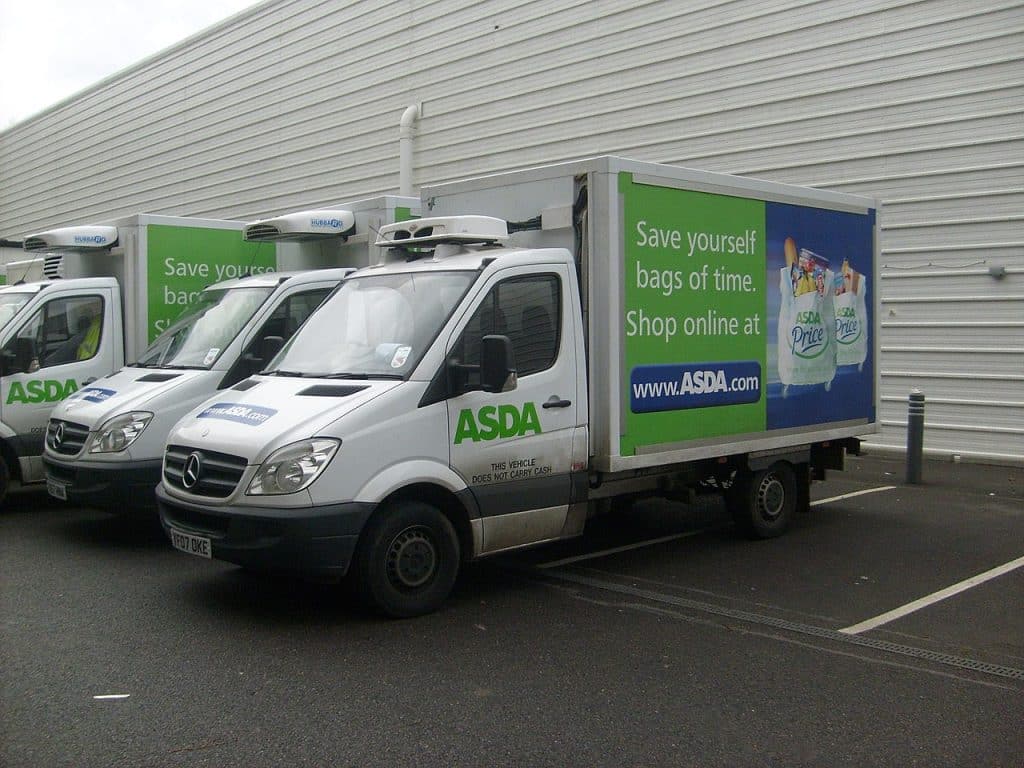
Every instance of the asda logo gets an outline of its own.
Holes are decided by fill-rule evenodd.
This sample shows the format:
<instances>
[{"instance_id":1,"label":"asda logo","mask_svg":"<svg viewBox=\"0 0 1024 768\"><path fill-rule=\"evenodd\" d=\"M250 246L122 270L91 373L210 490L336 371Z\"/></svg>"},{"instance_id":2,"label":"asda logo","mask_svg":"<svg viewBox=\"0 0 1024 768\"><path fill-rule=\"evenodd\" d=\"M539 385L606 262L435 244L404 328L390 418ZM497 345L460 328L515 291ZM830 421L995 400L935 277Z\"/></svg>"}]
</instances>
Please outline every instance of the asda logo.
<instances>
[{"instance_id":1,"label":"asda logo","mask_svg":"<svg viewBox=\"0 0 1024 768\"><path fill-rule=\"evenodd\" d=\"M810 310L808 311L802 311L797 313L796 319L796 323L809 325L811 324L822 325L821 315L816 311Z\"/></svg>"},{"instance_id":2,"label":"asda logo","mask_svg":"<svg viewBox=\"0 0 1024 768\"><path fill-rule=\"evenodd\" d=\"M470 409L463 409L459 415L454 440L455 445L467 440L474 442L487 441L502 438L521 437L531 434L541 434L542 431L535 403L527 402L520 409L514 405L486 406L482 407L475 413Z\"/></svg>"},{"instance_id":3,"label":"asda logo","mask_svg":"<svg viewBox=\"0 0 1024 768\"><path fill-rule=\"evenodd\" d=\"M790 347L794 355L801 358L810 359L820 356L829 346L829 339L822 321L821 314L815 310L797 312L794 324L790 332Z\"/></svg>"},{"instance_id":4,"label":"asda logo","mask_svg":"<svg viewBox=\"0 0 1024 768\"><path fill-rule=\"evenodd\" d=\"M68 379L63 382L55 380L31 380L25 383L17 381L12 382L6 401L7 406L17 403L34 404L49 402L59 402L79 390L77 383L74 379Z\"/></svg>"}]
</instances>

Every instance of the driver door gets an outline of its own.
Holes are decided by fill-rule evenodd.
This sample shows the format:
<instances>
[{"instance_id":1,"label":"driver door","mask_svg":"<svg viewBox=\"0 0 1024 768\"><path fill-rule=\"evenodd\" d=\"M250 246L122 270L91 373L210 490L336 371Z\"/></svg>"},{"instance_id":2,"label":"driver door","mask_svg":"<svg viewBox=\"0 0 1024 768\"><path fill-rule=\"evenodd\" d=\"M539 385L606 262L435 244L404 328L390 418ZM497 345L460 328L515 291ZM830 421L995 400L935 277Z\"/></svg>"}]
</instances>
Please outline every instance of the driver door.
<instances>
[{"instance_id":1,"label":"driver door","mask_svg":"<svg viewBox=\"0 0 1024 768\"><path fill-rule=\"evenodd\" d=\"M569 318L568 269L563 265L552 265L539 272L536 267L505 270L496 275L466 325L450 347L448 358L456 361L467 374L466 391L448 400L448 410L451 468L462 476L479 504L484 553L562 537L570 503L572 440L577 417L575 348ZM505 392L484 392L479 386L480 347L483 336L496 334L510 337L518 386Z\"/></svg>"}]
</instances>

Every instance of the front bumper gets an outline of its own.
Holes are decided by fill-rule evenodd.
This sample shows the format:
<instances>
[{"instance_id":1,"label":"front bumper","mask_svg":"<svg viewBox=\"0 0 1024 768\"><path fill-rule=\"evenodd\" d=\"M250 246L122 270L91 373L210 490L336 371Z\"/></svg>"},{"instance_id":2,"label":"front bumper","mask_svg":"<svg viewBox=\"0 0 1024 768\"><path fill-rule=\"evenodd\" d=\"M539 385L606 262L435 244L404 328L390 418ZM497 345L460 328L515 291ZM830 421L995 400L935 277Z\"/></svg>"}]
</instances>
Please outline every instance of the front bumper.
<instances>
[{"instance_id":1,"label":"front bumper","mask_svg":"<svg viewBox=\"0 0 1024 768\"><path fill-rule=\"evenodd\" d=\"M351 502L304 508L272 508L240 506L210 507L173 499L160 484L155 492L161 523L168 535L171 528L181 532L210 538L212 557L242 566L262 570L280 570L300 572L330 578L339 578L347 573L361 530L375 509L376 504Z\"/></svg>"},{"instance_id":2,"label":"front bumper","mask_svg":"<svg viewBox=\"0 0 1024 768\"><path fill-rule=\"evenodd\" d=\"M125 462L112 467L62 462L45 455L43 459L47 481L63 485L68 501L83 506L98 508L114 512L135 511L154 511L156 504L154 490L160 480L162 463L161 459L132 462Z\"/></svg>"}]
</instances>

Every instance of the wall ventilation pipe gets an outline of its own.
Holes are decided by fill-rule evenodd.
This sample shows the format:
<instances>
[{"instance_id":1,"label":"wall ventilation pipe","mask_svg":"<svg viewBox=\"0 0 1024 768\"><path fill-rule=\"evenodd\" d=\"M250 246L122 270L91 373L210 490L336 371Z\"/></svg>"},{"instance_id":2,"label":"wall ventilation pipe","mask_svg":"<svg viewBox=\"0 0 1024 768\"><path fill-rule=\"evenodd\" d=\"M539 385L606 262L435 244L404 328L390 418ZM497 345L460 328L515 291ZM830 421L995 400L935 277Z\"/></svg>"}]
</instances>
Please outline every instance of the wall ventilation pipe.
<instances>
[{"instance_id":1,"label":"wall ventilation pipe","mask_svg":"<svg viewBox=\"0 0 1024 768\"><path fill-rule=\"evenodd\" d=\"M420 107L418 103L407 107L401 118L400 127L400 165L399 194L403 196L413 196L413 138L416 124L420 117Z\"/></svg>"}]
</instances>

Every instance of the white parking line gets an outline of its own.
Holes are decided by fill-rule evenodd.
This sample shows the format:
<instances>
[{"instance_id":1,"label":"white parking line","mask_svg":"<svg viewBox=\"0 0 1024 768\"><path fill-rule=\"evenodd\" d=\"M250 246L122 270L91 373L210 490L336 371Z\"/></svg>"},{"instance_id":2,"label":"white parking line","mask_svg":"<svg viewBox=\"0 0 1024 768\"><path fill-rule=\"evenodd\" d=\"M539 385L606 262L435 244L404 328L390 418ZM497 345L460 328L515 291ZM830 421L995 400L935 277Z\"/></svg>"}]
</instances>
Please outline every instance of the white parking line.
<instances>
[{"instance_id":1,"label":"white parking line","mask_svg":"<svg viewBox=\"0 0 1024 768\"><path fill-rule=\"evenodd\" d=\"M597 558L630 550L685 538L692 537L713 529L712 527L638 542L632 544L567 558L540 564L535 567L543 569L556 567L585 560Z\"/></svg>"},{"instance_id":2,"label":"white parking line","mask_svg":"<svg viewBox=\"0 0 1024 768\"><path fill-rule=\"evenodd\" d=\"M809 506L815 506L854 497L862 495L895 489L896 486L889 485L857 491L833 497L812 501Z\"/></svg>"},{"instance_id":3,"label":"white parking line","mask_svg":"<svg viewBox=\"0 0 1024 768\"><path fill-rule=\"evenodd\" d=\"M715 529L710 527L702 529L643 541L632 544L567 558L536 565L537 568L551 568L586 560L598 558L613 554L694 536ZM883 486L854 492L812 502L811 506L818 505L870 493L895 489L897 486Z\"/></svg>"},{"instance_id":4,"label":"white parking line","mask_svg":"<svg viewBox=\"0 0 1024 768\"><path fill-rule=\"evenodd\" d=\"M838 631L845 634L856 634L873 629L952 596L1021 567L1024 566L1024 556L965 580L888 612Z\"/></svg>"}]
</instances>

